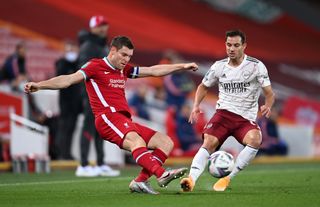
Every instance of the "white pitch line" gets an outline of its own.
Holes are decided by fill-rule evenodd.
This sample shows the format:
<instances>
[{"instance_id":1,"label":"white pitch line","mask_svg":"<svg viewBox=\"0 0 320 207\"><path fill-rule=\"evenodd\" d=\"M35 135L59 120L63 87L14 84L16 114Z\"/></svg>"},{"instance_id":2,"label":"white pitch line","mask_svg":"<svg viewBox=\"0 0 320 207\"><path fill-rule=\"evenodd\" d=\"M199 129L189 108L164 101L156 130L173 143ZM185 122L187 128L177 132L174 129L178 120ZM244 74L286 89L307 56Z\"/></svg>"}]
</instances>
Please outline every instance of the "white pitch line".
<instances>
[{"instance_id":1,"label":"white pitch line","mask_svg":"<svg viewBox=\"0 0 320 207\"><path fill-rule=\"evenodd\" d=\"M97 179L93 179L87 178L89 179L74 180L70 180L56 181L52 181L34 182L16 183L8 183L0 184L0 187L15 186L19 186L36 185L43 185L60 184L77 183L94 182L100 182L112 180L129 180L133 178L131 177L119 177L117 178L108 178L102 179L104 178Z\"/></svg>"}]
</instances>

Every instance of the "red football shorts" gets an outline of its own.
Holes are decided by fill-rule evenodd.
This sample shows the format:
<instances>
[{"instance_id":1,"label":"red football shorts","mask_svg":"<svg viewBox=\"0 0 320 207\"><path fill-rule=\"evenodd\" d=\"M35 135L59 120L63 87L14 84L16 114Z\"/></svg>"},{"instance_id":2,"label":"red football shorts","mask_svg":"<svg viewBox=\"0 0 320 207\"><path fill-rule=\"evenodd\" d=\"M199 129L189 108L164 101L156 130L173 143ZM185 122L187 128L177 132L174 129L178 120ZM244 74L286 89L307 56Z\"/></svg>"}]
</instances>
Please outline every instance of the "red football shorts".
<instances>
[{"instance_id":1,"label":"red football shorts","mask_svg":"<svg viewBox=\"0 0 320 207\"><path fill-rule=\"evenodd\" d=\"M225 110L218 109L211 119L210 120L205 126L203 132L203 134L208 134L217 137L219 141L219 144L222 145L225 140L230 136L231 136L235 137L238 142L242 144L244 138L248 131L255 129L260 130L259 126L254 122L246 119L239 115Z\"/></svg>"},{"instance_id":2,"label":"red football shorts","mask_svg":"<svg viewBox=\"0 0 320 207\"><path fill-rule=\"evenodd\" d=\"M115 144L122 148L123 143L125 135L129 132L133 131L138 133L144 140L147 144L149 142L151 138L151 137L157 132L149 128L133 122L132 119L121 113L117 112L113 113L109 113L100 115L95 119L95 125L98 132L102 138Z\"/></svg>"}]
</instances>

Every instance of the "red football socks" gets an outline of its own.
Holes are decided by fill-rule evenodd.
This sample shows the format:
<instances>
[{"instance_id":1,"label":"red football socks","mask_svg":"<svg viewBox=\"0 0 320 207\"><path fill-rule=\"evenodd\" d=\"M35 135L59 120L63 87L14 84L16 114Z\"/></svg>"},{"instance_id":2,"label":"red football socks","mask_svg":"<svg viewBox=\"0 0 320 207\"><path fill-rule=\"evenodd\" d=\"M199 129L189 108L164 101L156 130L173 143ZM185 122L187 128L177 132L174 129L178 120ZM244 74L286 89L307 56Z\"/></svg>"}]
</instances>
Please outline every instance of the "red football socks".
<instances>
[{"instance_id":1,"label":"red football socks","mask_svg":"<svg viewBox=\"0 0 320 207\"><path fill-rule=\"evenodd\" d=\"M146 170L145 173L150 172L150 174L154 174L157 178L161 177L161 176L165 171L165 170L160 164L159 165L160 161L158 161L163 159L163 155L160 155L161 159L160 157L159 160L153 156L151 152L150 153L146 147L141 147L136 149L132 152L132 153L134 160L135 158L136 163L143 167ZM162 151L158 154L164 153Z\"/></svg>"},{"instance_id":2,"label":"red football socks","mask_svg":"<svg viewBox=\"0 0 320 207\"><path fill-rule=\"evenodd\" d=\"M158 164L162 166L166 160L168 156L161 150L160 149L156 149L152 152L153 157L157 160ZM149 179L152 175L147 169L143 168L135 180L135 181L139 182L143 182Z\"/></svg>"}]
</instances>

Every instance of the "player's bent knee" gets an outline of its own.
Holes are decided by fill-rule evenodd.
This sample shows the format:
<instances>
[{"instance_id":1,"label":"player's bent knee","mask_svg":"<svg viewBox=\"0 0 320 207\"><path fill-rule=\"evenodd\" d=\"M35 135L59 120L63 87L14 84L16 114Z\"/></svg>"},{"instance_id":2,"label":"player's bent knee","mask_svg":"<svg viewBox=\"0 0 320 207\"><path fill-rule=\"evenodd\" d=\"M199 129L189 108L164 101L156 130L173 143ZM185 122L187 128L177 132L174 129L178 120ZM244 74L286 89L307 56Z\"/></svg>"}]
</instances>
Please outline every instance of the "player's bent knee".
<instances>
[{"instance_id":1,"label":"player's bent knee","mask_svg":"<svg viewBox=\"0 0 320 207\"><path fill-rule=\"evenodd\" d=\"M205 134L204 137L204 141L202 147L206 148L207 149L209 153L213 153L216 149L219 144L219 142L217 138L213 136Z\"/></svg>"},{"instance_id":2,"label":"player's bent knee","mask_svg":"<svg viewBox=\"0 0 320 207\"><path fill-rule=\"evenodd\" d=\"M158 143L158 146L155 146L155 148L159 148L160 149L168 155L169 154L170 154L173 149L174 145L174 144L170 137L166 136L164 136L162 140L161 138L161 142Z\"/></svg>"},{"instance_id":3,"label":"player's bent knee","mask_svg":"<svg viewBox=\"0 0 320 207\"><path fill-rule=\"evenodd\" d=\"M158 148L160 149L167 154L170 154L174 146L174 144L171 138L166 135L165 135L161 133L157 132L150 140L148 144L148 148L153 149Z\"/></svg>"},{"instance_id":4,"label":"player's bent knee","mask_svg":"<svg viewBox=\"0 0 320 207\"><path fill-rule=\"evenodd\" d=\"M250 146L258 149L258 147L259 149L262 142L262 140L260 136L247 136L249 137L245 137L244 142L245 145L249 145Z\"/></svg>"},{"instance_id":5,"label":"player's bent knee","mask_svg":"<svg viewBox=\"0 0 320 207\"><path fill-rule=\"evenodd\" d=\"M125 136L123 144L123 148L132 151L140 147L146 147L146 143L145 142L137 133L134 132L130 132Z\"/></svg>"},{"instance_id":6,"label":"player's bent knee","mask_svg":"<svg viewBox=\"0 0 320 207\"><path fill-rule=\"evenodd\" d=\"M174 143L171 138L167 136L165 142L165 147L171 152L174 146Z\"/></svg>"}]
</instances>

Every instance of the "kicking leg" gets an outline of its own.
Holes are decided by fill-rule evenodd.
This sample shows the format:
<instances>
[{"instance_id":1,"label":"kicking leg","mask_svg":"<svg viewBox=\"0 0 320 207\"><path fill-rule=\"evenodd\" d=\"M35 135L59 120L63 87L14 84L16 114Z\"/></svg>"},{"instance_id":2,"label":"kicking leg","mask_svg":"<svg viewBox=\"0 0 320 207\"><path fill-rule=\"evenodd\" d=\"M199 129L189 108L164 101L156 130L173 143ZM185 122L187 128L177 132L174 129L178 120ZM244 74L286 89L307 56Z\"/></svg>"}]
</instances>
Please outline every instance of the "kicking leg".
<instances>
[{"instance_id":1,"label":"kicking leg","mask_svg":"<svg viewBox=\"0 0 320 207\"><path fill-rule=\"evenodd\" d=\"M182 190L186 192L191 191L192 191L198 178L203 172L207 164L208 159L211 153L215 151L215 150L219 144L219 143L218 139L214 136L206 134L204 134L204 140L203 144L193 159L191 166L191 168L189 173L189 177L185 178L182 179L180 183L181 185Z\"/></svg>"},{"instance_id":2,"label":"kicking leg","mask_svg":"<svg viewBox=\"0 0 320 207\"><path fill-rule=\"evenodd\" d=\"M173 143L171 139L165 135L159 132L156 132L151 138L148 144L147 148L149 149L153 149L153 150L152 154L154 159L158 162L158 164L162 166L165 162L173 148ZM148 169L143 168L135 180L136 181L142 182L143 181L147 181L152 174L147 170Z\"/></svg>"},{"instance_id":3,"label":"kicking leg","mask_svg":"<svg viewBox=\"0 0 320 207\"><path fill-rule=\"evenodd\" d=\"M240 152L236 160L235 165L231 173L227 176L218 180L214 185L213 188L216 191L223 191L229 186L231 178L232 179L233 178L251 162L255 157L261 144L262 138L260 131L256 129L251 129L253 130L248 131L243 140L243 144L246 145L244 149Z\"/></svg>"}]
</instances>

